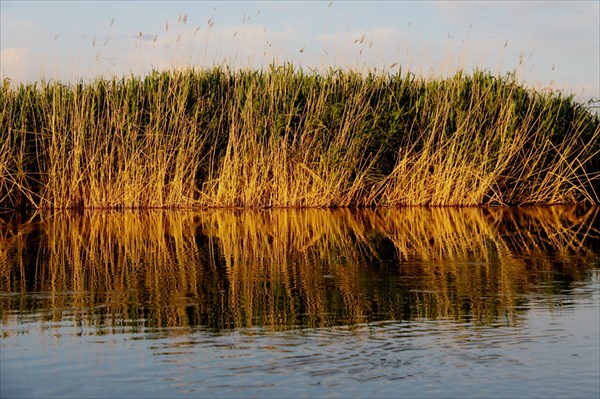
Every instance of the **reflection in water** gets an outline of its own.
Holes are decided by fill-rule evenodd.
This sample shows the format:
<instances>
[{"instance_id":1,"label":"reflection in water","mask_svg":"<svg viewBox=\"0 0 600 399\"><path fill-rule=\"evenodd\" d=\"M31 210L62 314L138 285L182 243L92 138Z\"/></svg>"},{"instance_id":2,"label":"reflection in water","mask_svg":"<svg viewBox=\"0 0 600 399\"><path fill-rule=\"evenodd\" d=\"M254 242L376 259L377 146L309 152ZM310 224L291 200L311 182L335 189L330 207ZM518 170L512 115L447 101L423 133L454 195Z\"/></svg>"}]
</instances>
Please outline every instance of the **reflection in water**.
<instances>
[{"instance_id":1,"label":"reflection in water","mask_svg":"<svg viewBox=\"0 0 600 399\"><path fill-rule=\"evenodd\" d=\"M599 208L511 208L430 209L418 208L366 210L287 210L131 213L93 212L78 215L60 214L36 218L36 222L2 222L0 232L0 308L3 324L12 315L23 317L35 313L49 326L68 321L93 330L95 334L144 332L163 327L183 327L171 331L187 332L190 327L206 327L217 330L259 326L270 330L355 324L382 320L453 319L489 323L515 324L526 307L523 295L535 289L556 296L572 282L583 281L589 268L598 265L596 216Z\"/></svg>"}]
</instances>

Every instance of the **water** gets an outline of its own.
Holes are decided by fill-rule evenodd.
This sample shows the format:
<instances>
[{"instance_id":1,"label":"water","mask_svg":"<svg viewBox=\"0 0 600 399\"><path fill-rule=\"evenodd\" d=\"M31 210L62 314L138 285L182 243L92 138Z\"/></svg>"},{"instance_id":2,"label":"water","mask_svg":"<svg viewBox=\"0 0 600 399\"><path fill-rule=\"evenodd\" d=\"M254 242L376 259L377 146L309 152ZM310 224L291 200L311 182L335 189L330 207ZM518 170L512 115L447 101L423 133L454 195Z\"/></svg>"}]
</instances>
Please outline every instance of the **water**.
<instances>
[{"instance_id":1,"label":"water","mask_svg":"<svg viewBox=\"0 0 600 399\"><path fill-rule=\"evenodd\" d=\"M600 264L596 208L551 207L543 208L336 210L286 210L123 213L109 212L43 215L27 220L7 219L0 225L1 397L132 397L568 397L597 398L600 394Z\"/></svg>"}]
</instances>

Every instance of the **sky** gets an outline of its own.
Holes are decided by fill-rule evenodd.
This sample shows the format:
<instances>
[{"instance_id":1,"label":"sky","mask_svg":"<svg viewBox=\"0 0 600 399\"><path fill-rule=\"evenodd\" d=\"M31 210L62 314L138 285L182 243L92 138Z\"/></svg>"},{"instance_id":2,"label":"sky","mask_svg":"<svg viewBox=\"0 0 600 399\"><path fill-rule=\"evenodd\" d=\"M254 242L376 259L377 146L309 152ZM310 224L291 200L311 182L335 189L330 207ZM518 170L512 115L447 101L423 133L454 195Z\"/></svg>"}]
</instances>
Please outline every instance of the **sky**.
<instances>
[{"instance_id":1,"label":"sky","mask_svg":"<svg viewBox=\"0 0 600 399\"><path fill-rule=\"evenodd\" d=\"M600 98L600 1L338 1L55 1L20 1L0 0L0 77L16 82L56 79L68 82L104 77L142 75L154 70L222 66L257 69L288 62L307 70L325 71L329 68L394 72L400 68L424 77L448 76L460 69L470 72L477 69L503 75L513 72L518 80L529 87L540 90L552 90L574 95L582 102Z\"/></svg>"}]
</instances>

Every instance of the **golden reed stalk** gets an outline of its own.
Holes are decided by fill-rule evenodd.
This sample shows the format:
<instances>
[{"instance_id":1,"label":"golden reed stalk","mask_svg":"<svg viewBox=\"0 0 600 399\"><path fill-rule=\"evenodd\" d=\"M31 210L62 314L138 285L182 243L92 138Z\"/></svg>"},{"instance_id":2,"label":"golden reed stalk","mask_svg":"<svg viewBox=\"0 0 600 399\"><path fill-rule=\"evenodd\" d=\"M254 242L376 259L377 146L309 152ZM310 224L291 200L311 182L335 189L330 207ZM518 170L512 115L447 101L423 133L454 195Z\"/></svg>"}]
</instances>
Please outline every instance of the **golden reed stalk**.
<instances>
[{"instance_id":1,"label":"golden reed stalk","mask_svg":"<svg viewBox=\"0 0 600 399\"><path fill-rule=\"evenodd\" d=\"M404 205L449 206L599 203L600 165L600 122L597 114L567 95L528 91L510 76L500 77L477 71L470 75L460 72L451 78L423 79L410 74L365 73L330 70L327 74L308 73L289 65L259 71L245 70L233 72L224 68L153 73L143 78L133 77L67 85L43 82L15 87L6 79L0 93L0 208L64 209L68 208L125 209L228 207L260 208L277 207L350 207Z\"/></svg>"}]
</instances>

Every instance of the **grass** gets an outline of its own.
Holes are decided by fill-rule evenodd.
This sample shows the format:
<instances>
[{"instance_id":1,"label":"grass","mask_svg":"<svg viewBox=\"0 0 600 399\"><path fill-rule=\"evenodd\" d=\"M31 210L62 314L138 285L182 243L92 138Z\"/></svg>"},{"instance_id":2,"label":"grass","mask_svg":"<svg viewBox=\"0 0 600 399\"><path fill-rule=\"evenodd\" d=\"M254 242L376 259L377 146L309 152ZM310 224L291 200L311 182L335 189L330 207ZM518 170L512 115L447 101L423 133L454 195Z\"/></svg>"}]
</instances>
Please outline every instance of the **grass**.
<instances>
[{"instance_id":1,"label":"grass","mask_svg":"<svg viewBox=\"0 0 600 399\"><path fill-rule=\"evenodd\" d=\"M600 121L598 115L569 96L530 90L518 83L512 75L495 76L483 71L460 72L450 78L424 79L409 73L364 73L336 70L318 74L287 65L260 70L232 71L223 66L210 69L155 72L147 76L104 79L70 85L45 81L15 86L5 79L0 92L0 207L10 209L76 208L123 209L210 207L306 207L451 206L599 203L600 157Z\"/></svg>"}]
</instances>

